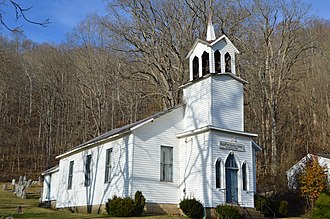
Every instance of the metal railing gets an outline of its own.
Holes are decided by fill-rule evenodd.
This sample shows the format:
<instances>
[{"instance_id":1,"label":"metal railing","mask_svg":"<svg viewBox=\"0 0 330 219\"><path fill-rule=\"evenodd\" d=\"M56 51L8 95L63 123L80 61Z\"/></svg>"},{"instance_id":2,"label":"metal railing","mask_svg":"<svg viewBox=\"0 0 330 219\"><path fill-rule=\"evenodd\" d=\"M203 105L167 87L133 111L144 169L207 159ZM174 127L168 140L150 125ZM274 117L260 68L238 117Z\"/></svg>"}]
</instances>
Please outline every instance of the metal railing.
<instances>
[{"instance_id":1,"label":"metal railing","mask_svg":"<svg viewBox=\"0 0 330 219\"><path fill-rule=\"evenodd\" d=\"M264 206L273 214L273 218L275 219L276 217L276 215L274 211L265 203L262 203L264 204L260 207ZM263 197L259 196L256 192L255 195L256 196L261 199Z\"/></svg>"},{"instance_id":2,"label":"metal railing","mask_svg":"<svg viewBox=\"0 0 330 219\"><path fill-rule=\"evenodd\" d=\"M236 201L237 206L242 209L242 211L247 213L247 215L251 218L249 219L253 219L250 213L246 208L241 206L235 196L234 197L232 193L230 193L230 194L232 198L232 201L233 199L235 203ZM243 212L243 219L245 219L245 215ZM227 194L227 191L226 192Z\"/></svg>"},{"instance_id":3,"label":"metal railing","mask_svg":"<svg viewBox=\"0 0 330 219\"><path fill-rule=\"evenodd\" d=\"M246 208L241 206L235 196L233 196L233 195L230 191L230 195L232 199L234 202L235 205L236 203L238 207L244 212L246 212L250 219L254 219L253 218L250 213ZM219 191L223 191L224 195L225 198L227 194L227 190L225 189L219 189ZM245 214L243 213L243 218L245 219Z\"/></svg>"}]
</instances>

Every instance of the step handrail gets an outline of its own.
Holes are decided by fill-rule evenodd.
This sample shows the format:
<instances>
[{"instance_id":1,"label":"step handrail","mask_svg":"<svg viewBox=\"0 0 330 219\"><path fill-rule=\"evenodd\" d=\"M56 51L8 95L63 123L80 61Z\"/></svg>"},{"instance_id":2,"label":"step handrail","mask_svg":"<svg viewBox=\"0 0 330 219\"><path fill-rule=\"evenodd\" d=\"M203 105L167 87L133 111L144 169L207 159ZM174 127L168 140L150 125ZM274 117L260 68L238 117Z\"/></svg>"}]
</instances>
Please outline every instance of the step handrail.
<instances>
[{"instance_id":1,"label":"step handrail","mask_svg":"<svg viewBox=\"0 0 330 219\"><path fill-rule=\"evenodd\" d=\"M269 211L273 214L273 218L275 219L276 217L275 213L265 202L264 205L269 209L267 210L271 210ZM259 196L256 192L255 195L259 198L261 198L261 196Z\"/></svg>"},{"instance_id":2,"label":"step handrail","mask_svg":"<svg viewBox=\"0 0 330 219\"><path fill-rule=\"evenodd\" d=\"M230 193L230 194L232 198L234 201L238 206L240 208L247 213L250 218L251 219L253 219L250 213L246 208L241 206L236 198L236 196L235 198L231 192ZM224 191L227 193L227 190Z\"/></svg>"}]
</instances>

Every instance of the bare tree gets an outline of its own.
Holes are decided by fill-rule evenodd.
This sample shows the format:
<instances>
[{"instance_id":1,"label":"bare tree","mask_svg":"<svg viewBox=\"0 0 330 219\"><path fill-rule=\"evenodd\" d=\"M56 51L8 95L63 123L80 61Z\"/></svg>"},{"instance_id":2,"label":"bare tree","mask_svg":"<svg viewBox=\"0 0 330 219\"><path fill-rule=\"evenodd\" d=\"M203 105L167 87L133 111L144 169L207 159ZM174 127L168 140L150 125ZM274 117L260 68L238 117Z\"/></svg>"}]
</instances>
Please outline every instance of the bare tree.
<instances>
[{"instance_id":1,"label":"bare tree","mask_svg":"<svg viewBox=\"0 0 330 219\"><path fill-rule=\"evenodd\" d=\"M13 28L9 26L5 20L5 11L1 8L7 8L12 5L13 9L12 9L15 13L15 19L17 20L21 18L27 22L32 24L39 25L43 27L45 27L49 25L51 20L47 19L41 22L32 20L25 14L31 9L32 9L32 6L27 8L20 6L22 5L16 2L18 1L10 0L2 0L0 3L0 21L1 25L5 27L8 30L14 32L23 32L23 30L19 27L15 27Z\"/></svg>"}]
</instances>

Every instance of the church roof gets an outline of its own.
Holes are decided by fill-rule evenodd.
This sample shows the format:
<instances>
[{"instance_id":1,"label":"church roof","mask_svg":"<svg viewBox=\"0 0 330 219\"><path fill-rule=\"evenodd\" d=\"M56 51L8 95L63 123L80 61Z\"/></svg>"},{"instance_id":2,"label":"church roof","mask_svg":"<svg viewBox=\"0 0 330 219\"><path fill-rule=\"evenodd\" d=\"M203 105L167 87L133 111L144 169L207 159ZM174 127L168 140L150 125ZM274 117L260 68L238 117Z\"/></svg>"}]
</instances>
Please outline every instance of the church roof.
<instances>
[{"instance_id":1,"label":"church roof","mask_svg":"<svg viewBox=\"0 0 330 219\"><path fill-rule=\"evenodd\" d=\"M226 75L229 76L234 79L244 84L247 84L248 82L241 78L229 72L224 72L226 73L211 73L198 78L193 81L190 81L185 84L180 86L180 88L188 87L189 86L201 80L205 80L204 79L209 77L224 76Z\"/></svg>"},{"instance_id":2,"label":"church roof","mask_svg":"<svg viewBox=\"0 0 330 219\"><path fill-rule=\"evenodd\" d=\"M182 103L181 105L175 106L166 110L157 113L151 116L133 123L111 130L100 135L90 140L79 145L74 147L68 151L63 154L57 156L56 159L58 159L91 146L95 144L113 138L111 137L116 137L123 134L127 134L134 130L135 129L140 127L172 111L183 106Z\"/></svg>"},{"instance_id":3,"label":"church roof","mask_svg":"<svg viewBox=\"0 0 330 219\"><path fill-rule=\"evenodd\" d=\"M55 165L57 166L54 166L48 169L41 174L43 175L47 175L51 173L59 171L59 165Z\"/></svg>"},{"instance_id":4,"label":"church roof","mask_svg":"<svg viewBox=\"0 0 330 219\"><path fill-rule=\"evenodd\" d=\"M181 138L197 134L198 133L200 133L212 130L215 131L225 132L228 133L240 135L251 137L255 137L259 136L257 134L240 131L223 128L215 127L217 126L208 125L197 129L185 131L185 132L177 134L176 136L177 138ZM261 149L262 148L255 143L258 147L256 148L260 148L261 151ZM256 147L254 144L253 146Z\"/></svg>"},{"instance_id":5,"label":"church roof","mask_svg":"<svg viewBox=\"0 0 330 219\"><path fill-rule=\"evenodd\" d=\"M197 38L194 43L190 50L186 56L186 58L189 58L195 49L195 48L199 43L204 44L210 47L211 47L217 43L222 40L224 40L228 43L227 44L231 45L234 49L235 53L239 53L238 49L234 46L232 42L226 37L228 36L223 35L217 39L213 41L207 41Z\"/></svg>"}]
</instances>

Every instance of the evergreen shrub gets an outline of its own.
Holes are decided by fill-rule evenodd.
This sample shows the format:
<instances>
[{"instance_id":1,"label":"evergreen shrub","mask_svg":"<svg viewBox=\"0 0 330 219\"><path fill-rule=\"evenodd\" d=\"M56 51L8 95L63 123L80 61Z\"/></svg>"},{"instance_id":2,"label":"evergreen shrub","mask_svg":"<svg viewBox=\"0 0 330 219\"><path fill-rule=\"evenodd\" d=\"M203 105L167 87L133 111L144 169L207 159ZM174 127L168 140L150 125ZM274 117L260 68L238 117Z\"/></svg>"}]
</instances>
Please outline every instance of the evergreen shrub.
<instances>
[{"instance_id":1,"label":"evergreen shrub","mask_svg":"<svg viewBox=\"0 0 330 219\"><path fill-rule=\"evenodd\" d=\"M134 203L134 210L133 215L136 216L141 216L143 213L144 208L146 199L145 198L142 193L141 191L137 191L135 194Z\"/></svg>"},{"instance_id":2,"label":"evergreen shrub","mask_svg":"<svg viewBox=\"0 0 330 219\"><path fill-rule=\"evenodd\" d=\"M235 219L240 218L240 215L238 207L234 206L226 205L218 205L215 210L216 210L217 216L218 214L219 219Z\"/></svg>"},{"instance_id":3,"label":"evergreen shrub","mask_svg":"<svg viewBox=\"0 0 330 219\"><path fill-rule=\"evenodd\" d=\"M313 219L321 219L330 218L330 191L323 191L317 200L314 207L313 207L310 218Z\"/></svg>"},{"instance_id":4,"label":"evergreen shrub","mask_svg":"<svg viewBox=\"0 0 330 219\"><path fill-rule=\"evenodd\" d=\"M180 203L180 208L186 216L190 218L194 218L198 219L203 218L204 214L204 210L203 205L199 201L194 198L190 199L183 199Z\"/></svg>"},{"instance_id":5,"label":"evergreen shrub","mask_svg":"<svg viewBox=\"0 0 330 219\"><path fill-rule=\"evenodd\" d=\"M278 212L281 216L286 217L288 216L288 202L286 201L280 201L278 209Z\"/></svg>"},{"instance_id":6,"label":"evergreen shrub","mask_svg":"<svg viewBox=\"0 0 330 219\"><path fill-rule=\"evenodd\" d=\"M118 217L125 217L140 216L142 215L145 204L145 200L146 200L140 191L135 192L135 197L134 201L131 197L128 197L124 198L115 196L106 203L106 209L109 216Z\"/></svg>"}]
</instances>

